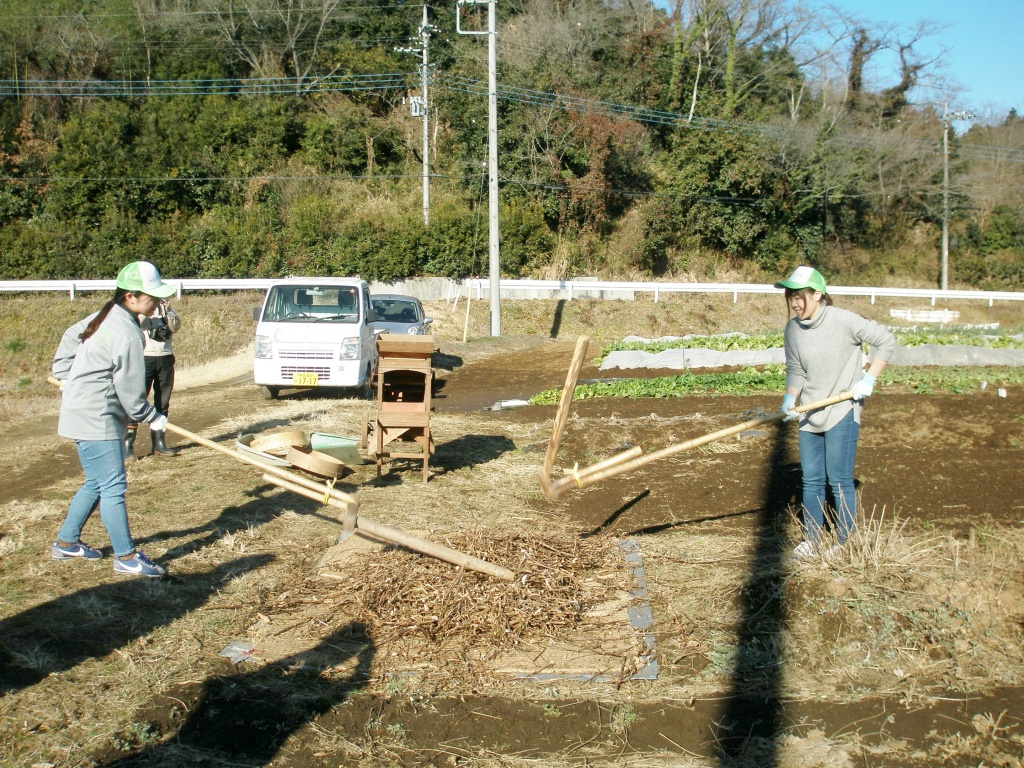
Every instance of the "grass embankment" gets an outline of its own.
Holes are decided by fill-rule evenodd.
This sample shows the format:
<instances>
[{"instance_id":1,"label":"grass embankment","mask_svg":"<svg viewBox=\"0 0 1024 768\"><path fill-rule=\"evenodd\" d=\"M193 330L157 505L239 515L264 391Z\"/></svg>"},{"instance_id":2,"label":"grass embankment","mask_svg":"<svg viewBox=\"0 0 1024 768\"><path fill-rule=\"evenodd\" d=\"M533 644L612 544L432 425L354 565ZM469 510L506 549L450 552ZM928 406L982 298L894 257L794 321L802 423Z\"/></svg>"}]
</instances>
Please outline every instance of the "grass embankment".
<instances>
[{"instance_id":1,"label":"grass embankment","mask_svg":"<svg viewBox=\"0 0 1024 768\"><path fill-rule=\"evenodd\" d=\"M598 300L505 300L501 308L501 338L491 338L488 302L476 301L459 303L427 302L425 307L434 319L434 337L443 348L459 347L466 355L485 354L523 337L566 338L588 335L605 350L634 348L621 340L631 335L652 339L693 334L743 333L767 346L779 345L787 314L779 296L743 296L736 302L728 294L686 295L673 300L654 302L653 297L639 294L636 301ZM52 402L46 380L54 351L66 327L101 307L107 295L87 292L73 301L63 294L0 295L0 420L33 411L33 398ZM237 375L248 364L247 355L253 336L252 308L262 301L261 292L189 293L172 303L183 319L182 331L174 337L180 387ZM633 392L612 390L602 395L649 397L708 392L777 391L776 375L712 375L686 375L673 382L617 385ZM993 307L977 301L955 305L964 324L1000 323L1001 339L1024 330L1023 308L1007 302ZM886 380L915 388L963 390L984 382L1013 384L978 368L969 372L935 370L920 385L909 382L909 374L891 369ZM842 305L880 322L890 323L889 309L909 305L907 300L880 299L875 303L853 297L844 299ZM945 342L932 340L926 343L969 343L962 340L979 338L978 331L944 335ZM900 335L903 344L932 336L907 331ZM586 388L580 388L577 397L600 396ZM720 340L737 348L754 342ZM688 342L669 342L662 349ZM658 352L658 342L646 349Z\"/></svg>"},{"instance_id":2,"label":"grass embankment","mask_svg":"<svg viewBox=\"0 0 1024 768\"><path fill-rule=\"evenodd\" d=\"M0 391L27 390L42 386L50 370L50 362L64 331L79 320L100 309L109 297L104 293L85 293L73 301L63 294L36 295L28 294L0 296ZM241 291L216 294L186 294L180 301L172 298L171 305L182 318L182 331L174 336L174 350L180 366L184 368L197 366L215 359L228 357L252 342L253 331L252 308L262 301L262 293Z\"/></svg>"}]
</instances>

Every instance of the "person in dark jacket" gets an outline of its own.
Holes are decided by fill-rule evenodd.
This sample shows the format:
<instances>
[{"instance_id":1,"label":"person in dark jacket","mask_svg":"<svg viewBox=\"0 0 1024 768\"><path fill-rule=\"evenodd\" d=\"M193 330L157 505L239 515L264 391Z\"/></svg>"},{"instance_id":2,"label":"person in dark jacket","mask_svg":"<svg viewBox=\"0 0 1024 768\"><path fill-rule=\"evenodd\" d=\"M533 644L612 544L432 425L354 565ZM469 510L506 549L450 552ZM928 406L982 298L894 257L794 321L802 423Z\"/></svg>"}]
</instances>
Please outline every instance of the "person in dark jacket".
<instances>
[{"instance_id":1,"label":"person in dark jacket","mask_svg":"<svg viewBox=\"0 0 1024 768\"><path fill-rule=\"evenodd\" d=\"M169 404L174 384L175 358L172 345L173 335L181 329L181 318L169 305L168 300L162 300L151 316L139 315L139 322L145 336L146 398L152 390L154 407L165 417L169 417ZM164 431L150 431L153 454L160 457L176 457L178 449L167 446ZM125 442L125 454L127 462L135 459L134 448L138 424L132 421L128 424Z\"/></svg>"}]
</instances>

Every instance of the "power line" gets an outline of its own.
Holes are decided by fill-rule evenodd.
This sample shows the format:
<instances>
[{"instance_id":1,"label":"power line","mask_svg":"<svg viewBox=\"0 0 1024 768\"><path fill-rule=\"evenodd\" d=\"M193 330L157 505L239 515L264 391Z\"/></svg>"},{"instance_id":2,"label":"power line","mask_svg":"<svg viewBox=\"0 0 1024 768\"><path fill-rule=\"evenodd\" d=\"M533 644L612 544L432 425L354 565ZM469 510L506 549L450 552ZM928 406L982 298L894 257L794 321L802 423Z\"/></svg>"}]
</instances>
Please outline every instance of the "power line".
<instances>
[{"instance_id":1,"label":"power line","mask_svg":"<svg viewBox=\"0 0 1024 768\"><path fill-rule=\"evenodd\" d=\"M770 139L782 140L789 132L777 126L732 120L694 117L678 113L620 104L550 92L499 84L499 97L506 101L624 118L645 124L702 129L710 131L720 130L748 135L757 134ZM1024 163L1024 149L1014 149L968 144L962 144L959 149L961 155L982 159ZM471 78L442 74L438 75L438 81L452 90L480 96L486 93L486 84ZM902 145L910 147L919 154L934 154L937 150L937 143L917 140L903 140ZM840 146L859 147L871 146L872 140L849 136L831 138L831 142Z\"/></svg>"},{"instance_id":2,"label":"power line","mask_svg":"<svg viewBox=\"0 0 1024 768\"><path fill-rule=\"evenodd\" d=\"M0 80L0 96L58 96L68 98L98 97L102 98L187 96L292 94L298 93L406 88L408 75L401 72L363 75L292 77L220 78L188 80Z\"/></svg>"},{"instance_id":3,"label":"power line","mask_svg":"<svg viewBox=\"0 0 1024 768\"><path fill-rule=\"evenodd\" d=\"M40 96L74 98L120 98L223 95L227 96L260 95L405 89L415 75L411 73L372 74L299 78L290 77L217 78L194 80L0 80L0 97ZM786 138L788 131L777 126L726 119L691 117L685 114L509 85L498 85L498 97L506 102L588 113L629 120L642 124L756 135L775 140ZM999 147L962 143L958 150L963 158L999 162L1024 163L1024 149ZM436 72L432 78L436 88L483 97L487 96L487 83L471 78ZM937 143L917 140L902 140L900 144L921 155L931 155L937 152ZM871 147L875 139L847 136L830 138L830 144L847 147Z\"/></svg>"},{"instance_id":4,"label":"power line","mask_svg":"<svg viewBox=\"0 0 1024 768\"><path fill-rule=\"evenodd\" d=\"M140 11L132 13L117 13L107 12L91 13L83 12L71 14L32 14L0 15L0 19L6 20L35 22L40 21L73 20L85 21L111 19L135 19L186 18L263 15L269 14L252 14L240 11L230 12L212 10L208 11L193 11L171 10L169 11ZM418 7L419 4L410 5L400 0L387 4L366 4L360 0L338 0L337 8L341 10L396 10ZM321 9L309 8L310 13L316 12Z\"/></svg>"}]
</instances>

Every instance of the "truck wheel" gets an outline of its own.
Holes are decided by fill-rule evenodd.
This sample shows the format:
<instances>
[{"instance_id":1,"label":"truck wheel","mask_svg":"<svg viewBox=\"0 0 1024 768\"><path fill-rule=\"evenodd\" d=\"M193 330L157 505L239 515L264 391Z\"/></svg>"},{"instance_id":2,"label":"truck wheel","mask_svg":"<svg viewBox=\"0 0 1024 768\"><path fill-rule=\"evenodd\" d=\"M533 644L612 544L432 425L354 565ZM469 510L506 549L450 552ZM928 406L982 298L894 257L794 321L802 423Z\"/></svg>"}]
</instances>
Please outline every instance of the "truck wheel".
<instances>
[{"instance_id":1,"label":"truck wheel","mask_svg":"<svg viewBox=\"0 0 1024 768\"><path fill-rule=\"evenodd\" d=\"M364 400L372 400L376 398L375 378L373 373L374 369L371 363L367 368L366 377L363 385L360 391L361 398Z\"/></svg>"},{"instance_id":2,"label":"truck wheel","mask_svg":"<svg viewBox=\"0 0 1024 768\"><path fill-rule=\"evenodd\" d=\"M261 386L260 389L263 398L269 400L277 399L280 389L277 387L265 386Z\"/></svg>"}]
</instances>

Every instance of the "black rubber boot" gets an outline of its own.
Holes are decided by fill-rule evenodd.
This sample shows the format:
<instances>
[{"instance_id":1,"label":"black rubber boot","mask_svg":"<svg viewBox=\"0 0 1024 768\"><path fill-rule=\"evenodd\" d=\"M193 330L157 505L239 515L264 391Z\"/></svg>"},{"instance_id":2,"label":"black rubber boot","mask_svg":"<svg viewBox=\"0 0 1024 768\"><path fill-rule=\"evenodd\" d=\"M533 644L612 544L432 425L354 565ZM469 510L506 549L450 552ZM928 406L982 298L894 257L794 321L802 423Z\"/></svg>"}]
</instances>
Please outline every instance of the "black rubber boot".
<instances>
[{"instance_id":1,"label":"black rubber boot","mask_svg":"<svg viewBox=\"0 0 1024 768\"><path fill-rule=\"evenodd\" d=\"M153 451L154 455L165 457L176 457L178 454L178 449L167 446L165 440L165 432L161 431L155 431L151 430L150 432Z\"/></svg>"},{"instance_id":2,"label":"black rubber boot","mask_svg":"<svg viewBox=\"0 0 1024 768\"><path fill-rule=\"evenodd\" d=\"M134 445L137 434L137 424L129 424L124 439L124 456L126 462L135 461L136 457L134 451Z\"/></svg>"}]
</instances>

